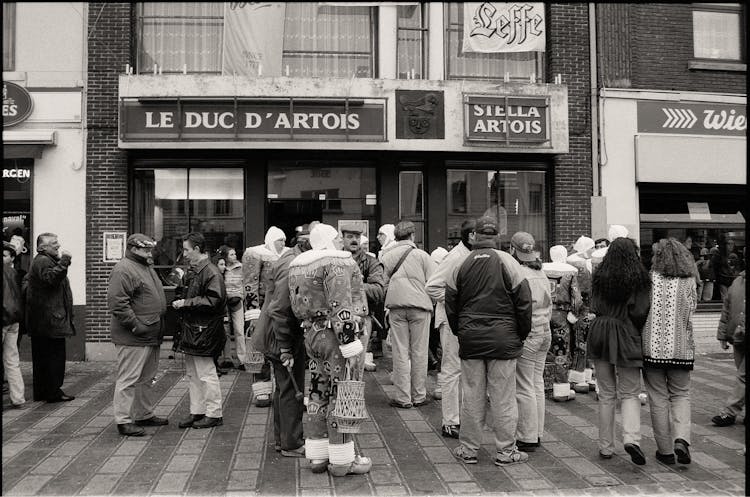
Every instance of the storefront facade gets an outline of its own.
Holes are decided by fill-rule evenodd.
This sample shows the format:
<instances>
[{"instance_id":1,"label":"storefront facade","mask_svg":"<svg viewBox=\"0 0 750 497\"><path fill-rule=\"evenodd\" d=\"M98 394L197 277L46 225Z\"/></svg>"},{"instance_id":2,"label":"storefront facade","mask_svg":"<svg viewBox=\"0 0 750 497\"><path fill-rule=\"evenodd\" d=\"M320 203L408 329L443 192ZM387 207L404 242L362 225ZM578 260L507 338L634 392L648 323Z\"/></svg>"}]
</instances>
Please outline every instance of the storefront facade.
<instances>
[{"instance_id":1,"label":"storefront facade","mask_svg":"<svg viewBox=\"0 0 750 497\"><path fill-rule=\"evenodd\" d=\"M84 24L86 4L82 3L55 4L47 3L3 3L4 38L3 102L3 239L23 248L15 264L19 272L26 273L36 252L36 238L40 233L52 232L58 235L61 245L72 254L73 262L68 272L73 298L75 323L79 333L68 341L66 352L69 360L83 360L85 355L86 247L85 210L86 206L85 137L83 122L85 112L83 90L85 84L84 53L85 28ZM20 352L22 360L30 359L30 342L22 339Z\"/></svg>"},{"instance_id":2,"label":"storefront facade","mask_svg":"<svg viewBox=\"0 0 750 497\"><path fill-rule=\"evenodd\" d=\"M275 76L270 65L254 66L255 76L214 74L210 67L200 71L173 62L151 45L150 19L158 14L125 4L108 4L103 18L109 26L135 24L142 44L131 47L129 39L116 29L99 31L89 45L92 90L89 94L89 128L88 157L97 159L88 173L88 223L92 252L89 256L88 359L109 357L108 332L103 312L105 277L115 261L107 259L125 234L142 231L158 240L156 263L165 275L179 259L181 235L194 230L205 233L210 251L225 243L240 250L261 243L269 226L283 228L290 244L296 227L316 219L334 226L345 220L361 221L373 252L378 250L376 235L379 225L410 219L418 226L417 244L428 251L457 244L462 221L489 213L500 219L504 245L516 230L532 232L542 253L555 243L571 243L578 235L590 232L591 150L588 96L588 47L585 41L588 6L550 6L546 11L547 50L529 56L465 58L459 50L461 34L455 17L464 11L459 4L411 4L407 6L387 5L355 7L308 6L286 4L286 26L299 21L301 15L330 16L350 27L360 15L371 34L360 54L342 54L339 58L357 61L357 70L348 78L346 61L326 67L294 59L320 56L300 53L296 38L285 37L281 74ZM111 53L121 54L116 82L102 72L112 65ZM205 19L221 19L226 30L229 10L218 10ZM402 27L418 17L411 36L404 35ZM579 39L559 34L581 31Z\"/></svg>"}]
</instances>

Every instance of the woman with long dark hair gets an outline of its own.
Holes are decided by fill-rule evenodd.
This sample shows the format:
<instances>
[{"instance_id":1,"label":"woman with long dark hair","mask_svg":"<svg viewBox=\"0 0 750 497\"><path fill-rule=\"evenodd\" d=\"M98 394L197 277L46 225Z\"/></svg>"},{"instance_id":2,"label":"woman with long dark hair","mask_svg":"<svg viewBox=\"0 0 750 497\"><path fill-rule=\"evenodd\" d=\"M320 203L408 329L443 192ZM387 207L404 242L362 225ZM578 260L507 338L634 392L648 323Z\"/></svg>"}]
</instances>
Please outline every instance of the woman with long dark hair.
<instances>
[{"instance_id":1,"label":"woman with long dark hair","mask_svg":"<svg viewBox=\"0 0 750 497\"><path fill-rule=\"evenodd\" d=\"M679 463L686 464L691 462L689 448L691 415L690 398L690 372L693 368L695 347L691 319L697 303L696 276L697 270L692 253L675 238L659 240L654 252L651 273L651 307L643 332L643 375L649 400L653 431L657 446L656 459L665 464L675 464L675 454Z\"/></svg>"},{"instance_id":2,"label":"woman with long dark hair","mask_svg":"<svg viewBox=\"0 0 750 497\"><path fill-rule=\"evenodd\" d=\"M612 458L614 450L615 416L616 398L620 396L623 424L623 437L624 447L636 465L645 465L645 457L639 446L640 436L640 369L643 364L641 331L648 315L650 299L650 286L648 274L641 262L635 242L628 238L617 238L612 242L601 264L593 275L592 292L592 310L596 315L591 324L588 339L587 354L589 359L593 360L599 389L599 456L606 459Z\"/></svg>"}]
</instances>

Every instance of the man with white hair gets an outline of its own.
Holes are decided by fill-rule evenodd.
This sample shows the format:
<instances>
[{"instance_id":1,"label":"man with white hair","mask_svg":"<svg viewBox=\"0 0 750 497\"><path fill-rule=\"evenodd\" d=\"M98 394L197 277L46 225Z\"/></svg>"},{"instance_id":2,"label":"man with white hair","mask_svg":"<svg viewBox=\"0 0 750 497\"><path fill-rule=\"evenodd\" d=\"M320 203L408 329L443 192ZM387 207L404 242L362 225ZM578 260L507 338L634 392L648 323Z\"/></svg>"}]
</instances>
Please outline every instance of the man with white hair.
<instances>
[{"instance_id":1,"label":"man with white hair","mask_svg":"<svg viewBox=\"0 0 750 497\"><path fill-rule=\"evenodd\" d=\"M307 410L304 420L305 454L314 473L321 473L327 469L332 476L368 473L372 464L369 458L356 455L351 435L338 432L338 424L332 416L336 402L338 381L348 379L361 380L361 364L364 359L364 345L361 340L363 319L369 314L361 272L351 253L343 248L343 241L337 230L326 224L320 224L311 230L310 241L312 249L297 256L289 265L289 290L292 310L304 329L305 346L309 360L310 380ZM282 361L288 360L287 356L282 354Z\"/></svg>"},{"instance_id":2,"label":"man with white hair","mask_svg":"<svg viewBox=\"0 0 750 497\"><path fill-rule=\"evenodd\" d=\"M251 326L254 330L254 325L260 316L260 312L265 300L266 292L269 287L272 268L274 263L289 249L285 246L286 234L280 229L272 225L265 234L264 244L248 247L242 257L243 279L246 296L245 300L246 316L245 320L251 322ZM272 382L270 376L270 364L266 360L260 373L254 375L253 390L257 407L267 407L271 405Z\"/></svg>"}]
</instances>

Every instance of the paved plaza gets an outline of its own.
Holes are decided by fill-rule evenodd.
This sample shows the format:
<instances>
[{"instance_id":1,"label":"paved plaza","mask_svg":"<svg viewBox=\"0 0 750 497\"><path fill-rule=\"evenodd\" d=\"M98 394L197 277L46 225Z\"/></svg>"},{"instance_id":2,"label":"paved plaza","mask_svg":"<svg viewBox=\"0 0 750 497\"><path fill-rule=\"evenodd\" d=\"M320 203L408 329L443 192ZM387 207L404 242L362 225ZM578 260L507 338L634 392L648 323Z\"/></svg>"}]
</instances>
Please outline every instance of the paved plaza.
<instances>
[{"instance_id":1,"label":"paved plaza","mask_svg":"<svg viewBox=\"0 0 750 497\"><path fill-rule=\"evenodd\" d=\"M607 461L597 458L596 402L592 392L565 403L549 402L542 448L531 454L529 463L500 468L492 464L493 447L491 433L487 431L477 465L465 465L455 460L450 451L459 441L441 437L440 401L409 410L394 409L387 404L393 387L389 379L389 359L383 360L375 373L366 373L369 418L356 442L361 452L374 460L370 475L339 478L309 472L304 459L283 458L274 450L271 410L251 405L251 374L234 370L220 379L224 398L224 425L210 430L178 429L176 420L189 412L188 388L181 356L170 360L164 348L156 385L160 400L155 414L170 417L169 426L148 429L145 438L124 438L117 433L112 416L114 362L69 363L64 390L76 396L75 401L55 404L34 402L25 410L3 410L2 465L2 490L4 495L264 495L314 496L383 495L671 495L745 495L745 426L741 423L720 429L709 422L725 399L734 380L734 366L728 353L698 356L692 379L692 464L668 466L656 462L648 406L641 407L642 447L647 457L646 466L634 466L619 442L615 457ZM32 397L30 363L22 363L28 398ZM435 376L428 377L430 392L434 386ZM6 393L3 406L10 405Z\"/></svg>"}]
</instances>

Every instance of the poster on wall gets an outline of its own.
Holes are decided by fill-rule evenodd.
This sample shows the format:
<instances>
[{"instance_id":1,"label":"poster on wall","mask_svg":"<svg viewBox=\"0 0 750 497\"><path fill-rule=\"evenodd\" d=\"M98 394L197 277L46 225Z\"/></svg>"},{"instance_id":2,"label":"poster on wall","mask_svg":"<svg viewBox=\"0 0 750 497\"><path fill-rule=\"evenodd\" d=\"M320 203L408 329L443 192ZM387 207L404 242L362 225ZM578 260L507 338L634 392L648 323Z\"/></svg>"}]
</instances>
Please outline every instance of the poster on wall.
<instances>
[{"instance_id":1,"label":"poster on wall","mask_svg":"<svg viewBox=\"0 0 750 497\"><path fill-rule=\"evenodd\" d=\"M103 262L117 262L125 256L127 232L103 232Z\"/></svg>"},{"instance_id":2,"label":"poster on wall","mask_svg":"<svg viewBox=\"0 0 750 497\"><path fill-rule=\"evenodd\" d=\"M264 77L281 76L283 40L284 35L285 3L257 2L226 2L224 12L223 75L234 74L255 77Z\"/></svg>"},{"instance_id":3,"label":"poster on wall","mask_svg":"<svg viewBox=\"0 0 750 497\"><path fill-rule=\"evenodd\" d=\"M497 2L465 2L464 6L463 45L463 53L477 52L482 53L499 53L536 51L544 52L546 43L544 2L501 3Z\"/></svg>"}]
</instances>

